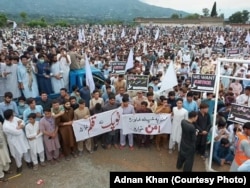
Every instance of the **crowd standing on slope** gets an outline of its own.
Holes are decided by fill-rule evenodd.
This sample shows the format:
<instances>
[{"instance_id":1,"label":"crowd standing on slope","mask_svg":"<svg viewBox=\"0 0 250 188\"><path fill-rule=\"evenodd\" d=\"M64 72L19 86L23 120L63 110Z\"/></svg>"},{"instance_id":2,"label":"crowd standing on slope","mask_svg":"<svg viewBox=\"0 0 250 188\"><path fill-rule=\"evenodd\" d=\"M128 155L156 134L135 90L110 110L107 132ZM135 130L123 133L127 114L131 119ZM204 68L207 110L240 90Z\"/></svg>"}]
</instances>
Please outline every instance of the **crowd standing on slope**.
<instances>
[{"instance_id":1,"label":"crowd standing on slope","mask_svg":"<svg viewBox=\"0 0 250 188\"><path fill-rule=\"evenodd\" d=\"M234 58L249 59L249 50L250 37L248 31L243 28L217 27L184 27L140 26L136 27L116 26L85 25L78 28L18 28L14 30L6 29L0 31L0 115L1 119L0 150L0 175L1 181L5 181L4 174L9 173L10 155L15 161L18 173L22 172L23 158L29 167L38 170L38 165L43 166L60 162L63 156L68 162L73 157L79 157L83 155L84 147L90 153L96 151L99 143L103 148L108 150L112 147L123 150L126 145L126 136L128 136L129 149L133 151L135 146L142 147L150 147L154 144L157 150L168 149L171 154L176 147L180 153L176 167L181 169L185 161L184 171L192 171L194 153L198 153L203 159L207 158L209 144L214 138L213 161L219 165L232 164L231 171L237 171L243 162L247 165L250 158L249 132L250 128L249 123L242 125L228 121L232 102L250 107L250 65L241 63L222 63L218 65L218 58L229 58L227 52L231 48L238 49L240 53ZM146 135L123 135L122 131L116 130L80 142L76 142L72 126L73 120L84 119L96 114L121 107L124 114L143 113L168 113L172 115L172 134L163 134L152 136ZM92 94L84 81L82 89L75 85L70 88L69 74L71 70L79 70L85 66L86 60L94 67L102 71L105 78L105 85L97 85ZM217 106L215 106L215 93L193 92L190 88L192 74L216 74L216 66L221 66L221 75L233 76L240 79L221 78ZM127 82L126 78L127 74L142 75L149 75L148 91L127 91ZM173 62L178 83L172 90L163 94L159 93L163 78L170 62ZM111 66L112 61L127 61L131 48L133 52L133 66L123 74L112 73ZM211 138L211 128L216 117L216 132L215 137ZM181 131L191 131L191 136L185 139ZM59 94L58 99L50 98L50 94ZM190 148L184 145L191 141ZM188 125L193 126L190 130L186 129ZM219 112L214 115L214 108ZM249 170L249 166L243 170ZM190 141L190 137L195 139Z\"/></svg>"}]
</instances>

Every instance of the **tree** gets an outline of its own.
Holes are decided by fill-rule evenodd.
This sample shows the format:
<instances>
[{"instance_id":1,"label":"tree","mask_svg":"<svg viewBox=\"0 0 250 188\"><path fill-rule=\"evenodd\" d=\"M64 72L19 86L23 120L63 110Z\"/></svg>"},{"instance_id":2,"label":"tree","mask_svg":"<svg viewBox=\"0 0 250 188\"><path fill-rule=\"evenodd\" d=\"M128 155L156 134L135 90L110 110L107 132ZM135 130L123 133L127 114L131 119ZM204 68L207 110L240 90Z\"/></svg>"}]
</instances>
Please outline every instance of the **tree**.
<instances>
[{"instance_id":1,"label":"tree","mask_svg":"<svg viewBox=\"0 0 250 188\"><path fill-rule=\"evenodd\" d=\"M209 16L209 9L207 8L203 8L202 11L204 16L207 17Z\"/></svg>"},{"instance_id":2,"label":"tree","mask_svg":"<svg viewBox=\"0 0 250 188\"><path fill-rule=\"evenodd\" d=\"M242 19L243 23L246 23L249 19L249 11L245 10L243 10L242 13Z\"/></svg>"},{"instance_id":3,"label":"tree","mask_svg":"<svg viewBox=\"0 0 250 188\"><path fill-rule=\"evenodd\" d=\"M200 15L196 13L192 14L190 14L185 17L185 19L199 19L200 17Z\"/></svg>"},{"instance_id":4,"label":"tree","mask_svg":"<svg viewBox=\"0 0 250 188\"><path fill-rule=\"evenodd\" d=\"M54 24L55 26L64 27L69 27L69 25L66 21L62 20L60 21L59 21Z\"/></svg>"},{"instance_id":5,"label":"tree","mask_svg":"<svg viewBox=\"0 0 250 188\"><path fill-rule=\"evenodd\" d=\"M174 19L179 19L179 15L175 13L171 15L171 18Z\"/></svg>"},{"instance_id":6,"label":"tree","mask_svg":"<svg viewBox=\"0 0 250 188\"><path fill-rule=\"evenodd\" d=\"M239 11L234 13L229 17L229 21L232 23L242 23L242 19L241 12Z\"/></svg>"},{"instance_id":7,"label":"tree","mask_svg":"<svg viewBox=\"0 0 250 188\"><path fill-rule=\"evenodd\" d=\"M216 2L214 2L211 13L211 17L217 17L218 13L217 12Z\"/></svg>"},{"instance_id":8,"label":"tree","mask_svg":"<svg viewBox=\"0 0 250 188\"><path fill-rule=\"evenodd\" d=\"M40 21L45 23L45 18L43 16L40 20Z\"/></svg>"},{"instance_id":9,"label":"tree","mask_svg":"<svg viewBox=\"0 0 250 188\"><path fill-rule=\"evenodd\" d=\"M241 11L243 12L238 11L234 13L229 17L229 21L232 23L246 23L248 21L249 17L249 12L246 10Z\"/></svg>"},{"instance_id":10,"label":"tree","mask_svg":"<svg viewBox=\"0 0 250 188\"><path fill-rule=\"evenodd\" d=\"M219 17L224 19L224 13L221 13Z\"/></svg>"},{"instance_id":11,"label":"tree","mask_svg":"<svg viewBox=\"0 0 250 188\"><path fill-rule=\"evenodd\" d=\"M27 13L25 12L21 12L20 14L20 18L21 17L23 21L26 21L27 17Z\"/></svg>"},{"instance_id":12,"label":"tree","mask_svg":"<svg viewBox=\"0 0 250 188\"><path fill-rule=\"evenodd\" d=\"M2 27L6 25L7 23L7 16L5 14L1 13L0 14L0 27Z\"/></svg>"}]
</instances>

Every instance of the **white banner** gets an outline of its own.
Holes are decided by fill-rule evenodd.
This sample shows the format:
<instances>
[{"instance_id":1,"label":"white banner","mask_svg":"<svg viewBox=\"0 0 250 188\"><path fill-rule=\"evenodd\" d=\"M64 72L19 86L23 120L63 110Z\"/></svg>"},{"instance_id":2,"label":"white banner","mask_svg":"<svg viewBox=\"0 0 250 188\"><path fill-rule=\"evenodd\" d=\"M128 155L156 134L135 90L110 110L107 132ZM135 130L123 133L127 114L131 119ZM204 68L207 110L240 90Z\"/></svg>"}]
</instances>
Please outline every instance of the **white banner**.
<instances>
[{"instance_id":1,"label":"white banner","mask_svg":"<svg viewBox=\"0 0 250 188\"><path fill-rule=\"evenodd\" d=\"M160 114L148 113L130 114L122 115L121 107L117 109L113 110L94 115L87 119L84 119L73 121L73 128L76 139L77 142L114 130L119 129L123 129L123 134L136 134L153 135L165 133L170 135L172 126L171 121L171 114Z\"/></svg>"},{"instance_id":2,"label":"white banner","mask_svg":"<svg viewBox=\"0 0 250 188\"><path fill-rule=\"evenodd\" d=\"M171 118L171 114L163 114L145 113L137 113L139 114L134 114L122 115L122 126L123 134L138 134L151 135L164 134L162 133L170 134L171 132L172 127Z\"/></svg>"},{"instance_id":3,"label":"white banner","mask_svg":"<svg viewBox=\"0 0 250 188\"><path fill-rule=\"evenodd\" d=\"M112 130L119 129L121 129L121 121L120 123L121 117L121 112L119 112L121 108L117 108L119 109L112 110L91 116L90 118L73 121L73 128L76 139L77 142L108 132Z\"/></svg>"}]
</instances>

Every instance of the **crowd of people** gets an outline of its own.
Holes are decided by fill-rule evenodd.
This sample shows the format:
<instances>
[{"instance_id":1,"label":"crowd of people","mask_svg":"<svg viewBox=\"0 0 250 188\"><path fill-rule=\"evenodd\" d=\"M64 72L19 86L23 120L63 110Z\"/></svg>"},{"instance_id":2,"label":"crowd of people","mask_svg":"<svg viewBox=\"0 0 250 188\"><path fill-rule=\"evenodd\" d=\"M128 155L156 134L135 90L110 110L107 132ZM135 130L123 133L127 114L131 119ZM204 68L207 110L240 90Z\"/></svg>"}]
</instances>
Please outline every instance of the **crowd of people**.
<instances>
[{"instance_id":1,"label":"crowd of people","mask_svg":"<svg viewBox=\"0 0 250 188\"><path fill-rule=\"evenodd\" d=\"M171 154L177 145L180 154L177 163L177 168L182 168L183 162L187 163L183 170L191 172L194 158L193 153L197 153L204 159L208 158L207 153L211 139L215 140L213 152L213 161L219 165L230 164L234 172L243 162L250 158L249 129L249 124L242 126L237 123L228 121L232 102L250 107L250 68L249 64L223 62L218 65L218 58L231 58L227 52L231 48L238 49L240 53L234 58L248 59L250 51L247 30L242 28L218 27L184 27L139 26L135 27L119 26L84 25L80 27L62 28L34 29L30 28L2 29L0 35L0 115L2 124L0 142L1 157L0 166L0 179L4 180L4 173L8 173L10 159L9 152L17 164L17 173L22 172L22 162L23 158L30 168L37 170L39 164L44 167L47 161L52 164L60 161L62 154L68 162L73 157L82 156L84 148L91 153L97 150L99 142L104 149L109 149L113 146L117 149L123 149L126 145L126 137L121 130L115 130L103 135L96 136L80 142L76 142L72 126L73 120L86 119L95 114L122 107L124 114L145 113L167 113L172 114L172 134L161 134L153 136L128 134L128 143L130 150L134 150L135 143L140 147L149 147L154 143L158 151L165 147ZM104 85L96 87L91 93L85 82L81 89L76 84L70 88L69 79L69 71L82 69L87 59L93 67L101 70L106 80ZM215 106L215 93L191 91L191 74L216 74L216 66L221 67L221 75L231 76L235 78L222 77L220 81L217 106ZM126 74L149 75L148 91L127 91ZM178 84L168 93L160 94L160 85L170 62L174 65ZM129 53L132 48L134 53L134 66L124 74L117 74L112 72L111 65L114 61L127 61ZM190 141L189 134L183 135L182 131L191 131L185 128L191 124L195 126L191 134L196 139ZM211 128L216 117L216 137L211 138ZM248 140L244 145L240 142L235 143L235 136L239 136L239 141ZM59 93L59 97L55 99L50 98L51 94ZM215 107L219 112L214 115ZM3 140L6 135L7 141Z\"/></svg>"}]
</instances>

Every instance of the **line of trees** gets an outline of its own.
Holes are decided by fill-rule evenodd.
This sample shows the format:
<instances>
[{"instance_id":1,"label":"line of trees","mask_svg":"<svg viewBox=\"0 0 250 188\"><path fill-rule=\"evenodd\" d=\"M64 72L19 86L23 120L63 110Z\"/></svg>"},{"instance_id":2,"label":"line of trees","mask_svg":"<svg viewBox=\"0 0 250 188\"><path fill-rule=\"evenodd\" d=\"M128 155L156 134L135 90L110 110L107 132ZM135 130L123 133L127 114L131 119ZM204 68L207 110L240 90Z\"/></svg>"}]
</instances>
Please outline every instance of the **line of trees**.
<instances>
[{"instance_id":1,"label":"line of trees","mask_svg":"<svg viewBox=\"0 0 250 188\"><path fill-rule=\"evenodd\" d=\"M210 11L208 8L203 8L202 11L203 15L200 15L196 13L194 14L190 14L184 17L184 19L197 19L201 17L201 16L208 17L215 17L213 18L219 17L224 19L224 15L222 12L219 16L217 10L217 5L215 1L214 3L211 12ZM248 10L244 10L242 11L238 11L232 14L229 18L229 23L247 23L249 19L250 12ZM182 18L182 16L177 14L171 14L173 15L169 18L176 19Z\"/></svg>"}]
</instances>

